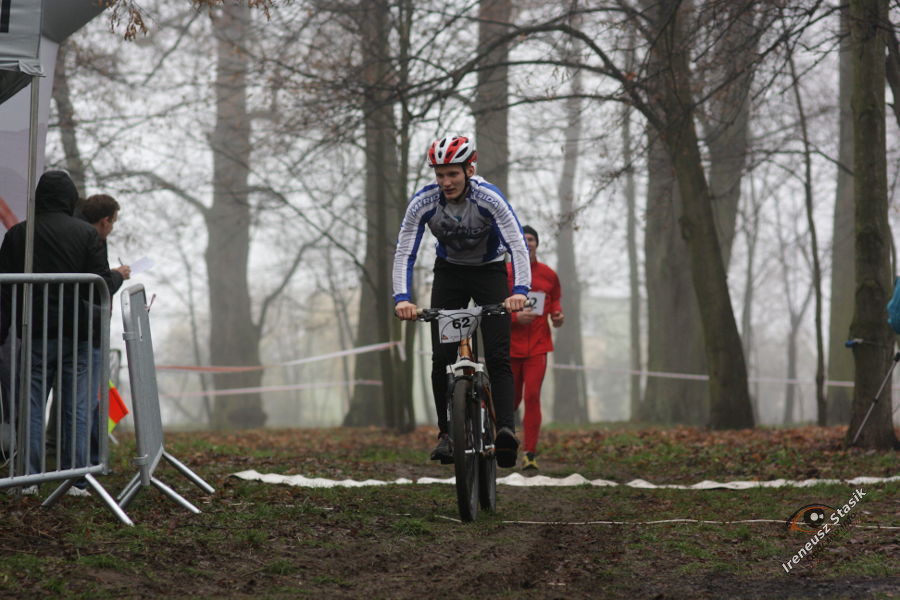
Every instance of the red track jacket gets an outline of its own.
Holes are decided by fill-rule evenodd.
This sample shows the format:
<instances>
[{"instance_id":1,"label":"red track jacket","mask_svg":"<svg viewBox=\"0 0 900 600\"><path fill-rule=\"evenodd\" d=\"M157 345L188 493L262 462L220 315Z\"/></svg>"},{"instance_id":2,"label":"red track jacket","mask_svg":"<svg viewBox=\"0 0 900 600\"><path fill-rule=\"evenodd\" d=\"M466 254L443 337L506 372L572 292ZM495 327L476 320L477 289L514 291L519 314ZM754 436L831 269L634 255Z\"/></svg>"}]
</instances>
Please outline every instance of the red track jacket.
<instances>
[{"instance_id":1,"label":"red track jacket","mask_svg":"<svg viewBox=\"0 0 900 600\"><path fill-rule=\"evenodd\" d=\"M517 323L517 313L512 314L510 356L514 358L523 358L547 353L553 351L553 346L548 318L550 313L561 311L561 289L558 277L554 270L542 262L531 262L531 292L542 292L546 293L543 316L534 320L529 324L525 325ZM507 263L510 290L513 285L511 264Z\"/></svg>"}]
</instances>

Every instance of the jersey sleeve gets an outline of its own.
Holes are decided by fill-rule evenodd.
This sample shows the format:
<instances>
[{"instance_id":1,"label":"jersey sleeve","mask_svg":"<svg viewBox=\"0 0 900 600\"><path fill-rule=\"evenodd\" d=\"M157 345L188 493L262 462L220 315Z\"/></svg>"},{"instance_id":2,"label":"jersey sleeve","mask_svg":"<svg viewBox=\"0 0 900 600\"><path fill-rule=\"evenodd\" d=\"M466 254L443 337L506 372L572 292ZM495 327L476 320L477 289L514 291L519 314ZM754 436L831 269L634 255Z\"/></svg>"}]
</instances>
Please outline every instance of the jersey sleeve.
<instances>
[{"instance_id":1,"label":"jersey sleeve","mask_svg":"<svg viewBox=\"0 0 900 600\"><path fill-rule=\"evenodd\" d=\"M401 225L396 246L392 271L393 297L395 304L402 301L412 301L413 269L428 219L435 213L434 203L428 195L423 194L424 189L413 196L409 204Z\"/></svg>"},{"instance_id":2,"label":"jersey sleeve","mask_svg":"<svg viewBox=\"0 0 900 600\"><path fill-rule=\"evenodd\" d=\"M529 253L521 226L511 206L496 187L491 186L498 197L498 201L492 203L494 219L502 242L511 256L512 282L511 293L525 295L529 292L531 284L531 273Z\"/></svg>"},{"instance_id":3,"label":"jersey sleeve","mask_svg":"<svg viewBox=\"0 0 900 600\"><path fill-rule=\"evenodd\" d=\"M512 291L514 287L514 277L512 263L507 262L506 264L507 270L508 288L510 295L513 293ZM514 312L510 314L512 324L516 326L518 319L518 312Z\"/></svg>"}]
</instances>

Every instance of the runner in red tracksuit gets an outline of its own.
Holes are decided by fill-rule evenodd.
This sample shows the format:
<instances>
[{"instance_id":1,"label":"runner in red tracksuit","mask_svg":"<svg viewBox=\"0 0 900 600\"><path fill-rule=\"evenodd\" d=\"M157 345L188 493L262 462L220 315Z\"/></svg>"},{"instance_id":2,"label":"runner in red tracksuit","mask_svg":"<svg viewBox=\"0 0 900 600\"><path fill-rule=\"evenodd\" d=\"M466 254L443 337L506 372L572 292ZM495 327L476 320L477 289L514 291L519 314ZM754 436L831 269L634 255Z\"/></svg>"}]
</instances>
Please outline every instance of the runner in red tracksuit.
<instances>
[{"instance_id":1,"label":"runner in red tracksuit","mask_svg":"<svg viewBox=\"0 0 900 600\"><path fill-rule=\"evenodd\" d=\"M547 353L554 350L547 315L555 328L561 326L564 320L560 303L561 289L557 274L548 265L536 261L536 251L539 241L537 231L526 225L522 230L528 247L531 264L532 280L530 296L538 298L535 307L512 315L510 356L514 382L514 405L517 410L524 397L525 407L523 422L525 454L523 460L523 469L538 469L535 458L536 446L542 420L540 400L541 388L547 364ZM511 265L508 265L509 285L513 285Z\"/></svg>"}]
</instances>

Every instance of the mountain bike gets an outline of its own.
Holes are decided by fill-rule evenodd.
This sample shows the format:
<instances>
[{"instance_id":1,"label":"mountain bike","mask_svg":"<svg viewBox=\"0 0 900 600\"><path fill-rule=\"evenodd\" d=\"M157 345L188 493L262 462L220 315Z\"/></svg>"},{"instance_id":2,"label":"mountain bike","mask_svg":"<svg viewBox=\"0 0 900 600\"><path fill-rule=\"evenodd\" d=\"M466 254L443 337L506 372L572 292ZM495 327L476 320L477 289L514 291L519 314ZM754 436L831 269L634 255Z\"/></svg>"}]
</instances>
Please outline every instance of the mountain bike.
<instances>
[{"instance_id":1,"label":"mountain bike","mask_svg":"<svg viewBox=\"0 0 900 600\"><path fill-rule=\"evenodd\" d=\"M454 461L455 483L460 519L465 522L475 521L480 507L488 512L496 510L496 462L494 442L497 431L495 413L488 374L483 363L478 359L476 331L482 317L504 315L508 312L501 303L464 309L446 309L424 308L418 310L418 321L438 321L440 343L459 343L455 362L447 367L448 387L448 419Z\"/></svg>"}]
</instances>

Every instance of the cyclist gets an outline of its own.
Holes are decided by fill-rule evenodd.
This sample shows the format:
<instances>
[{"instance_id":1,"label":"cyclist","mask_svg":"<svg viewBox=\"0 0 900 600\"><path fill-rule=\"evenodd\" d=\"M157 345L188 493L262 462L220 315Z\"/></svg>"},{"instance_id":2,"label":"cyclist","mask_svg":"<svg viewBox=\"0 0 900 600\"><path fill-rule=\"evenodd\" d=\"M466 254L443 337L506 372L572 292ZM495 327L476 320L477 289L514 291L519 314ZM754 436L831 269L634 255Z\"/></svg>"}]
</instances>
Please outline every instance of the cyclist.
<instances>
[{"instance_id":1,"label":"cyclist","mask_svg":"<svg viewBox=\"0 0 900 600\"><path fill-rule=\"evenodd\" d=\"M400 228L393 265L393 286L396 316L411 321L417 316L411 293L413 269L425 227L429 228L437 239L431 307L449 309L466 308L471 298L477 305L503 303L508 312L521 310L525 305L530 285L530 261L521 226L511 206L498 188L475 174L476 150L473 140L462 136L448 136L432 142L427 152L427 162L434 170L435 182L425 186L412 196ZM510 316L493 316L483 320L481 326L486 363L490 377L498 427L495 448L498 465L507 469L515 466L519 442L515 435L512 371L510 365ZM439 343L437 322L432 322L432 386L439 430L438 442L430 457L445 464L453 463L453 451L448 431L446 366L456 361L455 345ZM513 286L510 294L505 262L506 252L511 254Z\"/></svg>"}]
</instances>

